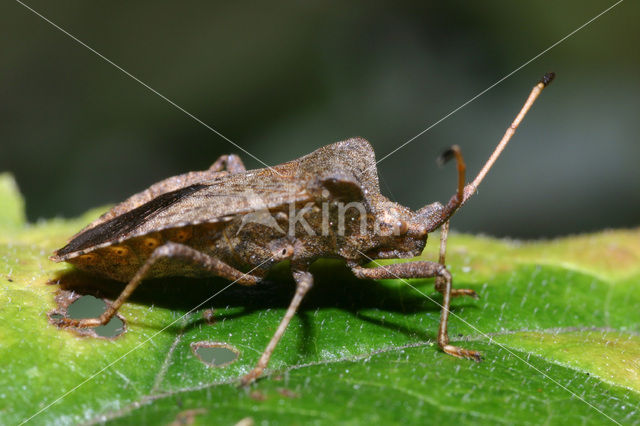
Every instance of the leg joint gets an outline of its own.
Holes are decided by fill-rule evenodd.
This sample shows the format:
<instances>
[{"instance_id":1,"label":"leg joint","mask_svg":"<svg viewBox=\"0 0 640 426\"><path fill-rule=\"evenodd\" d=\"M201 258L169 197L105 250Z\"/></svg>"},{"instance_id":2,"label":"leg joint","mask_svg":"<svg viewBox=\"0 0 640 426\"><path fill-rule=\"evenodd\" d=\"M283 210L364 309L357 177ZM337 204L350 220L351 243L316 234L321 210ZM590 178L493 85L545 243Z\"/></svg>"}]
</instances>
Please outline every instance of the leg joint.
<instances>
[{"instance_id":1,"label":"leg joint","mask_svg":"<svg viewBox=\"0 0 640 426\"><path fill-rule=\"evenodd\" d=\"M158 258L171 256L175 254L177 249L179 250L180 245L173 242L167 242L161 246L156 248L152 253L151 258L157 259Z\"/></svg>"},{"instance_id":2,"label":"leg joint","mask_svg":"<svg viewBox=\"0 0 640 426\"><path fill-rule=\"evenodd\" d=\"M439 266L436 272L438 276L443 278L446 281L450 281L452 280L452 276L448 269L443 265L439 264Z\"/></svg>"},{"instance_id":3,"label":"leg joint","mask_svg":"<svg viewBox=\"0 0 640 426\"><path fill-rule=\"evenodd\" d=\"M297 271L293 273L297 286L298 290L305 293L312 288L313 284L313 277L311 273L307 272Z\"/></svg>"}]
</instances>

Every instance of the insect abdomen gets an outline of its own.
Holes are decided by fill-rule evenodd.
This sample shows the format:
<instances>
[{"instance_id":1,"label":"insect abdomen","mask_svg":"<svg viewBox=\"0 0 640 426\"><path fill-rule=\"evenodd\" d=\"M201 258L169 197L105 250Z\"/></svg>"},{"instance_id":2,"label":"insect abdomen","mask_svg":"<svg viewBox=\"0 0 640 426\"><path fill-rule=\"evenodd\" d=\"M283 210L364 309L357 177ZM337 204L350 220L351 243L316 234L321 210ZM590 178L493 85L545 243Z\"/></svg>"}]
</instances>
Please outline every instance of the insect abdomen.
<instances>
[{"instance_id":1,"label":"insect abdomen","mask_svg":"<svg viewBox=\"0 0 640 426\"><path fill-rule=\"evenodd\" d=\"M155 249L168 242L173 242L187 245L199 251L212 254L214 243L220 234L219 225L215 224L204 224L196 226L186 226L178 228L173 228L137 237L104 247L66 259L70 263L83 270L124 282L129 281L137 271L149 258ZM161 259L154 264L154 266L147 277L152 278L175 275L188 276L203 276L202 271L196 269L185 263L172 259Z\"/></svg>"}]
</instances>

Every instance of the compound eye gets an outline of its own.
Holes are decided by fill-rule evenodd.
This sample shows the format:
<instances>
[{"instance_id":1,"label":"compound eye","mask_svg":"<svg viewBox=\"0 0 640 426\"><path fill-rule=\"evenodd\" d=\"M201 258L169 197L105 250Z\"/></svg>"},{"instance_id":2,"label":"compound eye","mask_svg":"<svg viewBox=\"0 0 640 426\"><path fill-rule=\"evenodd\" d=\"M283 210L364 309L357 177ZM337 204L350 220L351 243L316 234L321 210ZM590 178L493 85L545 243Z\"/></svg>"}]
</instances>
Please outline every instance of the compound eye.
<instances>
[{"instance_id":1,"label":"compound eye","mask_svg":"<svg viewBox=\"0 0 640 426\"><path fill-rule=\"evenodd\" d=\"M400 220L397 224L397 230L399 235L405 235L408 231L409 228L407 222L403 221L405 220Z\"/></svg>"}]
</instances>

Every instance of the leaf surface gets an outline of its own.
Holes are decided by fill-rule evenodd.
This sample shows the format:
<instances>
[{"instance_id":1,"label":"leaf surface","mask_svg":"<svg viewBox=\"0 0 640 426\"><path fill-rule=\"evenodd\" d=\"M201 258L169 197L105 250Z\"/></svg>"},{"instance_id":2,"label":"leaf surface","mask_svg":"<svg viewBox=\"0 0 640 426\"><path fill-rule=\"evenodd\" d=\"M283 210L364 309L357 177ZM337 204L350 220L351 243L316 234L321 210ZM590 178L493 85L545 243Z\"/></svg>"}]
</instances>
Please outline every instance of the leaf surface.
<instances>
[{"instance_id":1,"label":"leaf surface","mask_svg":"<svg viewBox=\"0 0 640 426\"><path fill-rule=\"evenodd\" d=\"M443 355L435 345L441 297L433 290L433 280L357 281L340 262L323 260L313 266L316 284L275 351L267 377L248 389L237 389L237 379L253 367L284 313L294 287L283 266L255 288L228 285L224 280L165 279L146 282L120 311L127 330L114 340L82 335L50 325L48 315L74 290L113 299L123 285L79 274L68 265L50 262L47 257L104 209L95 210L75 220L54 219L33 224L25 223L22 199L11 176L0 174L0 372L0 424L14 424L28 419L37 424L115 423L130 424L157 423L232 424L246 418L278 424L383 422L393 424L430 422L550 424L588 422L640 424L640 229L622 230L529 243L453 234L450 239L448 261L456 287L476 289L481 299L454 298L450 328L451 339L457 345L482 351L486 360L479 364ZM194 342L215 342L237 349L238 360L220 368L206 365L191 350ZM431 241L421 258L435 260L437 245ZM203 307L189 311L210 297Z\"/></svg>"}]
</instances>

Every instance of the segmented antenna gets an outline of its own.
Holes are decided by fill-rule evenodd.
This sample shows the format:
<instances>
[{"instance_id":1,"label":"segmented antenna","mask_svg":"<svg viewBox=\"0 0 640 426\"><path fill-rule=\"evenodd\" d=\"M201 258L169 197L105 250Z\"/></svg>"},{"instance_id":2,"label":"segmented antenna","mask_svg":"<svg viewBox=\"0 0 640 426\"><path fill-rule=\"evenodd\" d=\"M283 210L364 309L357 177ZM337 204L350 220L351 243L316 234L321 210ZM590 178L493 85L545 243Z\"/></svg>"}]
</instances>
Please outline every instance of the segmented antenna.
<instances>
[{"instance_id":1,"label":"segmented antenna","mask_svg":"<svg viewBox=\"0 0 640 426\"><path fill-rule=\"evenodd\" d=\"M544 88L550 84L555 77L555 73L551 72L545 74L532 90L528 98L520 111L512 123L506 131L503 137L485 164L472 183L465 188L465 196L463 202L469 199L473 194L504 149L515 132L517 128L529 110Z\"/></svg>"}]
</instances>

